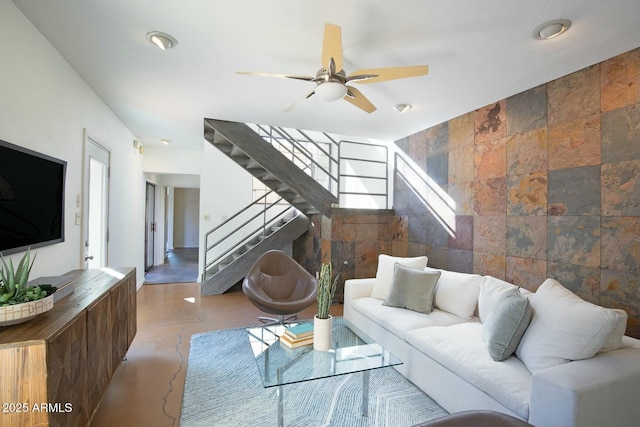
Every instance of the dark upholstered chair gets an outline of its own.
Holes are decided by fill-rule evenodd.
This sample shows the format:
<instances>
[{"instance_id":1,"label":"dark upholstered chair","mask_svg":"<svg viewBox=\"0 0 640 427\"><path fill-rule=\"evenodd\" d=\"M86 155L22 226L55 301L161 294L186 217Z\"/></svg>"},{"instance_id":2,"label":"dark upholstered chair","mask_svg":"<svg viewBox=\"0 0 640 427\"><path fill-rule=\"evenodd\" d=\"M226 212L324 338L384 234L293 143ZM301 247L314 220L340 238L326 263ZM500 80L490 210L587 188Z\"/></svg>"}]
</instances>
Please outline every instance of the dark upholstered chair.
<instances>
[{"instance_id":1,"label":"dark upholstered chair","mask_svg":"<svg viewBox=\"0 0 640 427\"><path fill-rule=\"evenodd\" d=\"M265 253L256 261L247 274L242 285L243 291L251 303L264 312L278 316L278 318L264 317L258 318L263 322L284 324L288 321L295 318L297 313L308 307L316 301L317 280L294 260L283 252L278 250L273 250Z\"/></svg>"},{"instance_id":2,"label":"dark upholstered chair","mask_svg":"<svg viewBox=\"0 0 640 427\"><path fill-rule=\"evenodd\" d=\"M439 418L420 424L413 427L533 427L531 424L514 417L498 412L483 410L469 410L455 413Z\"/></svg>"}]
</instances>

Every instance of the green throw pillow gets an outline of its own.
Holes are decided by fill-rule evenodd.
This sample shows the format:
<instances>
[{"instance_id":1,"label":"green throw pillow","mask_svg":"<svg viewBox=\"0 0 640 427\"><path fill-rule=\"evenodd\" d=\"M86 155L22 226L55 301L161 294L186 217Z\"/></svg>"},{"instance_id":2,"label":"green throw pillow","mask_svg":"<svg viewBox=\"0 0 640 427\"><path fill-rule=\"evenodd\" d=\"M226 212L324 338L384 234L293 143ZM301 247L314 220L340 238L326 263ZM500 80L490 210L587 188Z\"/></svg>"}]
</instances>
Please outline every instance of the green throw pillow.
<instances>
[{"instance_id":1,"label":"green throw pillow","mask_svg":"<svg viewBox=\"0 0 640 427\"><path fill-rule=\"evenodd\" d=\"M518 288L514 288L505 294L505 296L498 301L492 312L488 314L487 318L483 325L482 337L488 347L489 353L491 357L494 361L503 361L510 357L515 351L530 322L532 314L532 309L528 299L521 295Z\"/></svg>"},{"instance_id":2,"label":"green throw pillow","mask_svg":"<svg viewBox=\"0 0 640 427\"><path fill-rule=\"evenodd\" d=\"M409 309L409 310L427 314L431 313L433 307L434 291L438 280L440 276L440 272L430 272L409 268L397 263L396 263L388 297L382 305Z\"/></svg>"}]
</instances>

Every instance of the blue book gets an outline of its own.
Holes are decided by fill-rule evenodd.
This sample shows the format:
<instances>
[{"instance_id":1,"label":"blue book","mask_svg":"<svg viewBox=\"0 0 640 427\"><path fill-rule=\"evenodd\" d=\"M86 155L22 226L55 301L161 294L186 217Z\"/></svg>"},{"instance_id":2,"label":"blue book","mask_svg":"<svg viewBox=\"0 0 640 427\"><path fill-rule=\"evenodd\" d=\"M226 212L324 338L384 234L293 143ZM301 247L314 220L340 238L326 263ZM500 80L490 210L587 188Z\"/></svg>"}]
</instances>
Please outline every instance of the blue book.
<instances>
[{"instance_id":1,"label":"blue book","mask_svg":"<svg viewBox=\"0 0 640 427\"><path fill-rule=\"evenodd\" d=\"M290 327L285 330L285 333L294 339L299 339L307 337L313 335L313 323L301 323L294 326Z\"/></svg>"}]
</instances>

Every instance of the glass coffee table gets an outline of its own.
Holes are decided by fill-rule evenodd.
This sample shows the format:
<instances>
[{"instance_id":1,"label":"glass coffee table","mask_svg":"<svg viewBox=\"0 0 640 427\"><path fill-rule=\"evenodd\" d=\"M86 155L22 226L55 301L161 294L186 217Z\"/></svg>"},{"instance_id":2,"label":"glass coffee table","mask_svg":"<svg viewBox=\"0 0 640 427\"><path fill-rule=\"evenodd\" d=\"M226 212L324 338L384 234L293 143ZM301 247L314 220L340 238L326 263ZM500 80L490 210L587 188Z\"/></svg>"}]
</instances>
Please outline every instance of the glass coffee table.
<instances>
[{"instance_id":1,"label":"glass coffee table","mask_svg":"<svg viewBox=\"0 0 640 427\"><path fill-rule=\"evenodd\" d=\"M291 349L280 343L279 338L284 332L285 328L279 325L262 326L247 328L248 337L264 387L278 387L278 426L284 426L283 405L283 386L290 384L354 373L362 372L362 416L368 416L369 378L371 370L391 367L402 364L400 360L381 346L363 335L358 336L346 326L342 318L333 318L332 333L332 349L326 352L315 351L311 345ZM311 320L297 323L313 322Z\"/></svg>"}]
</instances>

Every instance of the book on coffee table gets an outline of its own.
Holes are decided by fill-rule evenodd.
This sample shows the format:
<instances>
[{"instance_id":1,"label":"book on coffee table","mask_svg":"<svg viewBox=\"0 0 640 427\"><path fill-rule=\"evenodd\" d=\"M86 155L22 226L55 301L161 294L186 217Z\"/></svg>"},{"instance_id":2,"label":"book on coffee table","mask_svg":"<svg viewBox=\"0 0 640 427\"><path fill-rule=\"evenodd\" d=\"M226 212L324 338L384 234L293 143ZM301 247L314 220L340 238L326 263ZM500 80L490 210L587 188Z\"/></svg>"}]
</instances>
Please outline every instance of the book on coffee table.
<instances>
[{"instance_id":1,"label":"book on coffee table","mask_svg":"<svg viewBox=\"0 0 640 427\"><path fill-rule=\"evenodd\" d=\"M294 326L285 329L285 335L287 335L294 340L308 337L313 335L313 323L301 323Z\"/></svg>"},{"instance_id":2,"label":"book on coffee table","mask_svg":"<svg viewBox=\"0 0 640 427\"><path fill-rule=\"evenodd\" d=\"M290 338L285 332L280 338L280 342L284 345L289 348L296 348L307 345L313 344L313 335L302 338L296 339Z\"/></svg>"}]
</instances>

